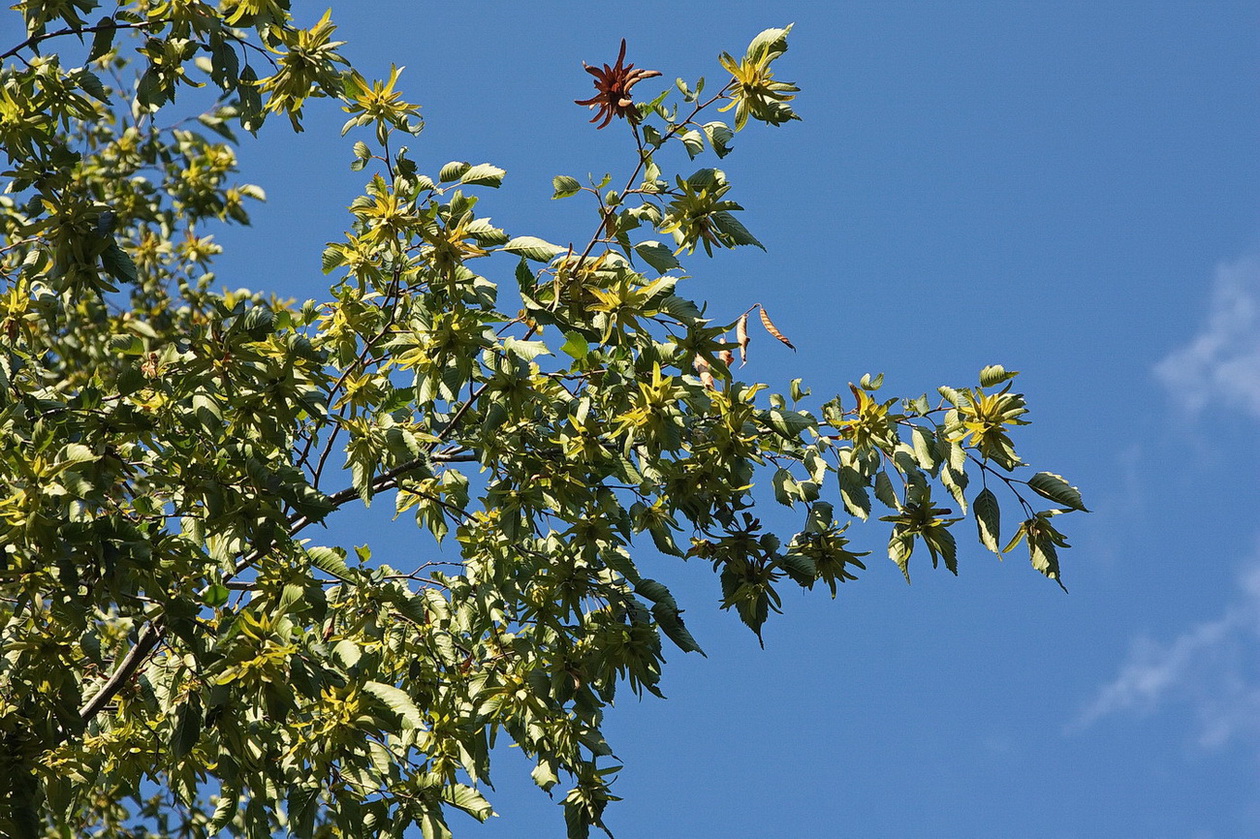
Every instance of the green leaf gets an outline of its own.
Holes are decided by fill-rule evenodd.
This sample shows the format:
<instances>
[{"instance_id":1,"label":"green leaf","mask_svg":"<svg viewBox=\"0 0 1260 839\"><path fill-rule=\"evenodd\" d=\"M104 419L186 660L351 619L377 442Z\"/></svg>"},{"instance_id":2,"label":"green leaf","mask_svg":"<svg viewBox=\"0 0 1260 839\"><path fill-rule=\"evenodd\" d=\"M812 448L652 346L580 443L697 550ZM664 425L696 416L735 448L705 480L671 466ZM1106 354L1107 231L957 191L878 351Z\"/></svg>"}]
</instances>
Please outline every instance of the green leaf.
<instances>
[{"instance_id":1,"label":"green leaf","mask_svg":"<svg viewBox=\"0 0 1260 839\"><path fill-rule=\"evenodd\" d=\"M108 94L101 80L93 73L85 69L80 69L74 76L74 81L78 84L79 88L90 95L94 98L106 104L110 102Z\"/></svg>"},{"instance_id":2,"label":"green leaf","mask_svg":"<svg viewBox=\"0 0 1260 839\"><path fill-rule=\"evenodd\" d=\"M1051 540L1032 535L1028 540L1031 565L1048 578L1056 581L1066 591L1061 580L1059 564L1056 547Z\"/></svg>"},{"instance_id":3,"label":"green leaf","mask_svg":"<svg viewBox=\"0 0 1260 839\"><path fill-rule=\"evenodd\" d=\"M228 588L220 583L214 583L207 587L200 597L203 604L211 608L218 608L226 604L230 596L230 592Z\"/></svg>"},{"instance_id":4,"label":"green leaf","mask_svg":"<svg viewBox=\"0 0 1260 839\"><path fill-rule=\"evenodd\" d=\"M554 761L540 758L538 763L531 772L531 777L538 786L545 791L550 790L559 780Z\"/></svg>"},{"instance_id":5,"label":"green leaf","mask_svg":"<svg viewBox=\"0 0 1260 839\"><path fill-rule=\"evenodd\" d=\"M313 565L326 573L343 580L351 579L351 573L345 561L345 550L340 548L331 548L319 546L306 547L306 552Z\"/></svg>"},{"instance_id":6,"label":"green leaf","mask_svg":"<svg viewBox=\"0 0 1260 839\"><path fill-rule=\"evenodd\" d=\"M361 660L362 654L361 648L355 643L347 639L343 639L333 646L332 653L333 657L340 663L343 668L348 669L352 668Z\"/></svg>"},{"instance_id":7,"label":"green leaf","mask_svg":"<svg viewBox=\"0 0 1260 839\"><path fill-rule=\"evenodd\" d=\"M681 616L683 611L662 601L651 608L653 618L662 632L683 652L698 652L703 656L708 657L687 628Z\"/></svg>"},{"instance_id":8,"label":"green leaf","mask_svg":"<svg viewBox=\"0 0 1260 839\"><path fill-rule=\"evenodd\" d=\"M899 566L908 584L911 580L908 571L908 562L912 554L914 545L914 536L900 527L894 527L888 545L888 551L890 558Z\"/></svg>"},{"instance_id":9,"label":"green leaf","mask_svg":"<svg viewBox=\"0 0 1260 839\"><path fill-rule=\"evenodd\" d=\"M375 681L368 681L363 684L364 691L377 698L400 718L403 729L415 729L422 728L424 724L422 715L408 694L394 686Z\"/></svg>"},{"instance_id":10,"label":"green leaf","mask_svg":"<svg viewBox=\"0 0 1260 839\"><path fill-rule=\"evenodd\" d=\"M734 135L732 129L723 122L716 121L707 123L703 127L704 133L718 158L724 157L733 150L729 144Z\"/></svg>"},{"instance_id":11,"label":"green leaf","mask_svg":"<svg viewBox=\"0 0 1260 839\"><path fill-rule=\"evenodd\" d=\"M780 467L775 473L772 479L772 484L776 500L784 506L793 506L795 500L800 497L800 490L799 485L789 470Z\"/></svg>"},{"instance_id":12,"label":"green leaf","mask_svg":"<svg viewBox=\"0 0 1260 839\"><path fill-rule=\"evenodd\" d=\"M901 506L897 495L893 487L891 480L882 468L876 473L874 485L874 491L876 498L888 507L892 509L900 509Z\"/></svg>"},{"instance_id":13,"label":"green leaf","mask_svg":"<svg viewBox=\"0 0 1260 839\"><path fill-rule=\"evenodd\" d=\"M495 188L500 186L505 175L505 170L487 163L473 165L460 174L459 179L460 183L472 186L487 186Z\"/></svg>"},{"instance_id":14,"label":"green leaf","mask_svg":"<svg viewBox=\"0 0 1260 839\"><path fill-rule=\"evenodd\" d=\"M240 320L241 329L252 338L260 339L271 333L274 327L275 314L272 308L266 305L255 305L248 309Z\"/></svg>"},{"instance_id":15,"label":"green leaf","mask_svg":"<svg viewBox=\"0 0 1260 839\"><path fill-rule=\"evenodd\" d=\"M117 242L113 241L101 256L102 266L109 275L122 282L136 283L138 279L136 266L129 255L119 246Z\"/></svg>"},{"instance_id":16,"label":"green leaf","mask_svg":"<svg viewBox=\"0 0 1260 839\"><path fill-rule=\"evenodd\" d=\"M787 27L766 29L757 35L750 43L745 56L754 61L758 61L768 55L773 58L786 52L788 48L787 37L794 25L790 23Z\"/></svg>"},{"instance_id":17,"label":"green leaf","mask_svg":"<svg viewBox=\"0 0 1260 839\"><path fill-rule=\"evenodd\" d=\"M1062 476L1048 472L1039 472L1028 480L1028 486L1042 496L1058 504L1071 509L1088 512L1087 508L1083 504L1082 497L1078 489L1072 486Z\"/></svg>"},{"instance_id":18,"label":"green leaf","mask_svg":"<svg viewBox=\"0 0 1260 839\"><path fill-rule=\"evenodd\" d=\"M567 252L568 248L563 248L536 237L530 236L520 236L512 239L503 247L504 251L536 261L547 262L559 255Z\"/></svg>"},{"instance_id":19,"label":"green leaf","mask_svg":"<svg viewBox=\"0 0 1260 839\"><path fill-rule=\"evenodd\" d=\"M548 355L552 354L544 341L522 341L509 336L502 341L504 350L527 361L531 361L541 355Z\"/></svg>"},{"instance_id":20,"label":"green leaf","mask_svg":"<svg viewBox=\"0 0 1260 839\"><path fill-rule=\"evenodd\" d=\"M992 387L1012 379L1018 375L1018 371L1007 371L1000 365L990 365L981 370L979 376L979 380L982 387Z\"/></svg>"},{"instance_id":21,"label":"green leaf","mask_svg":"<svg viewBox=\"0 0 1260 839\"><path fill-rule=\"evenodd\" d=\"M841 466L838 472L842 502L846 510L864 521L868 519L871 511L871 502L865 482L859 472L851 466ZM878 477L882 476L887 481L887 475L881 470L877 476L876 492L879 493Z\"/></svg>"},{"instance_id":22,"label":"green leaf","mask_svg":"<svg viewBox=\"0 0 1260 839\"><path fill-rule=\"evenodd\" d=\"M88 63L95 61L108 53L112 48L113 42L117 29L115 22L112 17L102 17L96 24L97 29L93 37L92 44L87 59Z\"/></svg>"},{"instance_id":23,"label":"green leaf","mask_svg":"<svg viewBox=\"0 0 1260 839\"><path fill-rule=\"evenodd\" d=\"M445 183L459 181L463 175L472 168L471 164L461 161L454 161L448 163L442 167L439 173L439 182Z\"/></svg>"},{"instance_id":24,"label":"green leaf","mask_svg":"<svg viewBox=\"0 0 1260 839\"><path fill-rule=\"evenodd\" d=\"M940 467L940 478L965 515L967 508L967 500L965 494L965 490L970 480L965 470L956 469L947 462Z\"/></svg>"},{"instance_id":25,"label":"green leaf","mask_svg":"<svg viewBox=\"0 0 1260 839\"><path fill-rule=\"evenodd\" d=\"M98 460L98 456L93 453L87 446L77 443L69 443L63 447L58 458L58 462L64 464L69 464L91 462Z\"/></svg>"},{"instance_id":26,"label":"green leaf","mask_svg":"<svg viewBox=\"0 0 1260 839\"><path fill-rule=\"evenodd\" d=\"M690 158L693 159L704 151L704 137L701 132L693 129L682 133L679 137L683 144Z\"/></svg>"},{"instance_id":27,"label":"green leaf","mask_svg":"<svg viewBox=\"0 0 1260 839\"><path fill-rule=\"evenodd\" d=\"M579 181L573 177L562 175L558 175L553 178L553 200L571 196L581 191L581 185Z\"/></svg>"},{"instance_id":28,"label":"green leaf","mask_svg":"<svg viewBox=\"0 0 1260 839\"><path fill-rule=\"evenodd\" d=\"M937 390L943 398L949 403L955 407L963 407L971 404L970 399L964 394L949 386L941 386Z\"/></svg>"},{"instance_id":29,"label":"green leaf","mask_svg":"<svg viewBox=\"0 0 1260 839\"><path fill-rule=\"evenodd\" d=\"M473 788L461 783L457 783L452 786L445 787L442 792L442 797L446 802L476 818L479 822L484 822L494 815L493 808L479 792Z\"/></svg>"},{"instance_id":30,"label":"green leaf","mask_svg":"<svg viewBox=\"0 0 1260 839\"><path fill-rule=\"evenodd\" d=\"M978 528L979 540L986 548L1000 555L999 547L1000 539L1000 513L998 501L994 493L986 487L978 493L972 503L972 510L975 516Z\"/></svg>"},{"instance_id":31,"label":"green leaf","mask_svg":"<svg viewBox=\"0 0 1260 839\"><path fill-rule=\"evenodd\" d=\"M932 557L933 566L936 567L938 554L943 560L947 569L957 576L956 542L952 534L945 526L928 528L924 534L924 540Z\"/></svg>"},{"instance_id":32,"label":"green leaf","mask_svg":"<svg viewBox=\"0 0 1260 839\"><path fill-rule=\"evenodd\" d=\"M565 342L561 345L560 350L575 359L580 360L586 357L590 351L589 343L581 333L574 331L569 331L565 333Z\"/></svg>"},{"instance_id":33,"label":"green leaf","mask_svg":"<svg viewBox=\"0 0 1260 839\"><path fill-rule=\"evenodd\" d=\"M634 251L646 262L659 273L664 273L672 269L679 268L680 264L671 249L662 243L654 241L645 241L634 246Z\"/></svg>"},{"instance_id":34,"label":"green leaf","mask_svg":"<svg viewBox=\"0 0 1260 839\"><path fill-rule=\"evenodd\" d=\"M914 425L912 431L913 449L916 461L925 471L932 472L937 466L937 460L934 434L923 426Z\"/></svg>"},{"instance_id":35,"label":"green leaf","mask_svg":"<svg viewBox=\"0 0 1260 839\"><path fill-rule=\"evenodd\" d=\"M803 431L816 425L815 420L807 414L777 409L770 409L765 415L771 428L787 439L793 441L797 440Z\"/></svg>"},{"instance_id":36,"label":"green leaf","mask_svg":"<svg viewBox=\"0 0 1260 839\"><path fill-rule=\"evenodd\" d=\"M859 387L864 390L873 392L879 390L882 386L884 379L884 372L873 376L869 373L864 374L859 381Z\"/></svg>"},{"instance_id":37,"label":"green leaf","mask_svg":"<svg viewBox=\"0 0 1260 839\"><path fill-rule=\"evenodd\" d=\"M177 760L187 755L192 751L199 739L202 731L203 719L202 707L198 695L194 693L189 696L187 700L179 705L175 714L175 722L170 743L171 756Z\"/></svg>"},{"instance_id":38,"label":"green leaf","mask_svg":"<svg viewBox=\"0 0 1260 839\"><path fill-rule=\"evenodd\" d=\"M751 234L737 218L728 211L719 211L711 214L710 219L716 228L728 237L736 245L752 245L766 251L765 246Z\"/></svg>"}]
</instances>

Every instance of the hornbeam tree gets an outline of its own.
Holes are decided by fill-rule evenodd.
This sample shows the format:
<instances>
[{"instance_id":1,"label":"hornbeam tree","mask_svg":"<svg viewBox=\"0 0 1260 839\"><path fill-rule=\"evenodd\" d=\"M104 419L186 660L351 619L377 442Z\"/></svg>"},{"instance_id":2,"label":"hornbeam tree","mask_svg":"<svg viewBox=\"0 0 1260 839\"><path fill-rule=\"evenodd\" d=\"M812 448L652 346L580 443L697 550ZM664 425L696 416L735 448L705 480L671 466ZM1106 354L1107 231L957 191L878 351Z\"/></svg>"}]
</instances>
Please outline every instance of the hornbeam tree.
<instances>
[{"instance_id":1,"label":"hornbeam tree","mask_svg":"<svg viewBox=\"0 0 1260 839\"><path fill-rule=\"evenodd\" d=\"M634 145L616 180L554 179L554 197L590 202L594 218L566 247L493 225L483 210L505 173L491 163L426 165L398 142L422 128L418 109L398 92L399 71L371 82L344 61L328 14L307 29L294 23L285 0L130 0L97 20L94 0L19 1L26 37L0 46L0 144L5 156L0 236L0 834L17 837L396 836L447 837L450 811L491 816L484 790L494 743L513 742L533 762L536 785L561 796L570 837L601 827L617 763L600 727L618 687L657 694L665 643L699 653L670 591L641 572L644 552L712 565L721 603L759 635L786 587L837 589L865 567L847 522L869 519L904 573L914 551L956 573L959 530L997 554L1025 544L1034 568L1059 582L1060 514L1084 509L1079 492L1060 476L1027 468L1012 444L1027 409L1010 370L990 365L973 382L915 398L887 397L869 375L824 402L793 381L784 396L739 379L752 334L791 346L760 304L718 319L679 293L683 256L760 244L743 222L727 176L712 164L746 125L791 123L796 86L774 77L791 28L764 30L739 57L721 54L715 82L678 83L641 98L636 87L662 74L626 61L592 65L594 128L626 131ZM351 166L367 183L349 208L348 233L322 253L327 292L298 305L259 292L216 291L210 224L247 221L260 187L236 182L235 134L283 114L297 131L311 99L329 99L345 110ZM318 539L340 511L370 502L390 505L458 562L406 565ZM171 117L185 86L206 86L218 96L201 116ZM781 537L763 529L755 505L787 505L800 528ZM664 171L662 150L676 148L703 164L693 171Z\"/></svg>"}]
</instances>

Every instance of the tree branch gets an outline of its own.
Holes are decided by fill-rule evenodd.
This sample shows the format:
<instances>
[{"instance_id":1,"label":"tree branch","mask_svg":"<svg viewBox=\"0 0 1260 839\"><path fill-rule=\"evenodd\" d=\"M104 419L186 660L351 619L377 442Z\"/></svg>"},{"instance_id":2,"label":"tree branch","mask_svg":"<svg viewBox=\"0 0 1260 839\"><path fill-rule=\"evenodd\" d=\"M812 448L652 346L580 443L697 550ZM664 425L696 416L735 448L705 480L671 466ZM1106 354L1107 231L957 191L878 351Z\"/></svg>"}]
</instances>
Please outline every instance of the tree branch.
<instances>
[{"instance_id":1,"label":"tree branch","mask_svg":"<svg viewBox=\"0 0 1260 839\"><path fill-rule=\"evenodd\" d=\"M67 35L82 35L88 33L94 33L110 29L121 30L140 29L163 25L169 21L160 20L135 23L112 21L110 23L78 28L68 27L60 30L33 35L9 50L0 55L0 61L14 56L19 52L46 40Z\"/></svg>"},{"instance_id":2,"label":"tree branch","mask_svg":"<svg viewBox=\"0 0 1260 839\"><path fill-rule=\"evenodd\" d=\"M162 622L160 617L145 625L136 644L126 654L98 692L79 710L80 717L85 724L92 720L118 693L126 682L137 672L161 641L162 635Z\"/></svg>"}]
</instances>

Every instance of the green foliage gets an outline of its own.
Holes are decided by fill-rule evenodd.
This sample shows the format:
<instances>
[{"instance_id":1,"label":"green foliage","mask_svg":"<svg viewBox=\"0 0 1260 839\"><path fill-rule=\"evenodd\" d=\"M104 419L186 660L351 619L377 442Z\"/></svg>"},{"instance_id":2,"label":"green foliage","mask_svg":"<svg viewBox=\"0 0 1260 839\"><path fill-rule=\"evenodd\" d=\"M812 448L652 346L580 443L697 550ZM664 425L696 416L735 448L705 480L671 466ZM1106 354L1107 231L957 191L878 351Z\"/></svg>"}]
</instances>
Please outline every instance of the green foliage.
<instances>
[{"instance_id":1,"label":"green foliage","mask_svg":"<svg viewBox=\"0 0 1260 839\"><path fill-rule=\"evenodd\" d=\"M721 169L664 173L656 153L667 146L723 158L746 123L788 123L795 86L774 80L770 65L786 52L788 28L762 32L740 60L721 55L730 79L706 98L702 81L646 103L630 103L614 68L605 67L604 117L623 119L637 148L621 187L556 176L553 197L590 199L597 213L581 250L495 227L478 206L505 176L497 166L454 161L427 175L393 137L421 130L418 109L395 90L401 69L370 83L341 59L329 14L306 29L293 23L286 0L130 2L90 24L91 0L18 3L28 37L2 55L0 130L7 190L0 200L0 782L0 835L45 836L398 836L417 824L426 837L447 836L451 809L485 820L491 748L506 739L531 758L539 787L572 784L561 800L570 837L601 827L618 766L600 728L619 687L658 695L665 639L684 652L702 651L672 593L638 571L644 550L712 564L722 603L760 636L785 587L836 589L866 567L837 514L890 523L888 554L906 574L916 545L958 574L955 528L971 506L981 546L999 552L999 489L1012 495L1023 515L1003 553L1025 541L1035 568L1059 580L1057 515L1085 508L1078 490L1048 471L1024 480L1012 437L1027 409L1004 368L986 367L975 386L940 389L941 401L878 397L883 377L869 377L811 411L799 379L785 397L738 379L731 350L748 353L748 315L722 322L679 294L681 253L755 245ZM247 201L264 198L260 187L236 183L235 126L251 132L276 113L298 128L307 99L333 98L349 116L351 170L370 170L344 237L323 252L328 294L299 304L248 291L214 291L212 222L248 223ZM312 543L312 527L351 505L376 501L453 547L459 562L374 558L370 549ZM210 86L220 98L194 122L159 123L185 87ZM800 515L800 530L783 540L751 512L768 496ZM85 66L66 68L52 47L71 35L90 43ZM758 303L764 329L792 348ZM702 118L734 108L734 126Z\"/></svg>"}]
</instances>

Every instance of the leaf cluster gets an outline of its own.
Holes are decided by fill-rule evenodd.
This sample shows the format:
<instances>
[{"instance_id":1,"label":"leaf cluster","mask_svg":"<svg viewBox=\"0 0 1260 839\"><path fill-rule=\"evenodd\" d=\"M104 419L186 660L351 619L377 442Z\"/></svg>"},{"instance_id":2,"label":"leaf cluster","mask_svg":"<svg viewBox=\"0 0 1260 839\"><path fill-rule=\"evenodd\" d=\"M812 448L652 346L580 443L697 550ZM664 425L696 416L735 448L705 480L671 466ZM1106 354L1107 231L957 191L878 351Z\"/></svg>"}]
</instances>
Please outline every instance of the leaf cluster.
<instances>
[{"instance_id":1,"label":"leaf cluster","mask_svg":"<svg viewBox=\"0 0 1260 839\"><path fill-rule=\"evenodd\" d=\"M716 318L683 294L682 254L754 244L722 170L664 171L665 147L722 158L748 122L787 123L794 86L774 80L769 66L786 51L788 27L759 34L714 95L680 81L624 120L635 143L625 179L556 177L553 196L590 201L594 218L574 247L499 228L485 211L506 174L493 164L456 161L426 169L396 139L420 131L419 111L395 90L400 74L369 82L342 61L328 14L309 29L295 25L284 0L128 3L91 25L89 0L18 4L28 34L0 67L0 144L8 160L0 227L0 833L16 836L378 836L450 836L449 813L489 818L490 754L506 741L530 758L536 785L559 795L570 837L602 827L619 766L601 724L619 689L660 695L666 644L700 653L676 596L644 571L645 558L700 559L716 573L718 602L761 636L786 587L837 589L867 567L848 525L875 516L888 524L887 554L905 571L916 547L957 574L956 525L972 512L980 545L998 552L1002 525L997 490L1015 499L1019 524L1003 552L1025 542L1037 570L1059 580L1057 515L1084 508L1079 491L1048 471L1024 478L1013 438L1027 411L1009 370L987 367L973 386L940 389L941 400L882 398L882 375L818 405L798 379L784 395L739 378L732 351L747 362L752 308L771 337L795 349L759 303L737 318ZM349 116L344 131L371 129L347 157L367 183L349 208L348 231L322 254L328 293L300 303L245 290L215 290L213 222L248 222L244 200L264 198L260 187L235 183L234 124L252 131L271 113L285 114L296 128L309 97L333 97ZM355 504L383 504L430 536L392 557L314 540L315 527ZM223 94L197 120L158 125L182 87L211 83ZM68 69L35 49L58 37L93 37L85 67ZM772 500L796 512L795 534L766 530L756 507ZM711 108L735 109L734 126L706 118Z\"/></svg>"}]
</instances>

